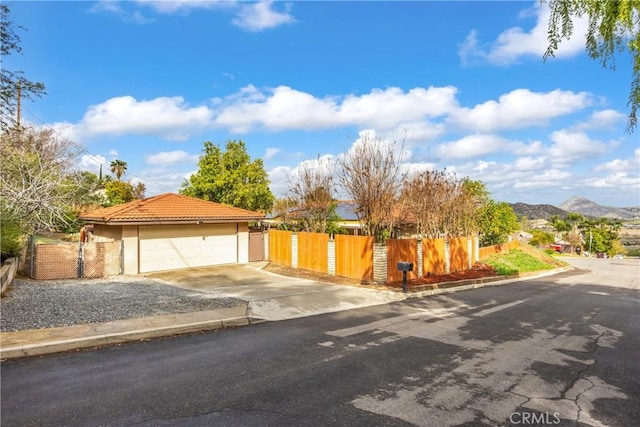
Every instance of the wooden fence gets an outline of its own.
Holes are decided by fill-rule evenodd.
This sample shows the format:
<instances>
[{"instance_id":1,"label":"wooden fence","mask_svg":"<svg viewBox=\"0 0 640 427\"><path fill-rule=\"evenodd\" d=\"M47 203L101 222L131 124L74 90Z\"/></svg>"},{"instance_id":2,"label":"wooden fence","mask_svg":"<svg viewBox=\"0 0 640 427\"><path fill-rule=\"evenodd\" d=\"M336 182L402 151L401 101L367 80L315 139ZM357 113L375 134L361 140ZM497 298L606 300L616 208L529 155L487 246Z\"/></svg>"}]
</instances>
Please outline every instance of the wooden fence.
<instances>
[{"instance_id":1,"label":"wooden fence","mask_svg":"<svg viewBox=\"0 0 640 427\"><path fill-rule=\"evenodd\" d=\"M328 273L328 252L326 248L328 247L329 235L327 234L315 233L297 233L297 239L298 247L297 251L298 257L298 263L297 267L300 268L317 272L324 273Z\"/></svg>"},{"instance_id":2,"label":"wooden fence","mask_svg":"<svg viewBox=\"0 0 640 427\"><path fill-rule=\"evenodd\" d=\"M502 244L495 245L486 247L481 247L479 250L479 258L482 259L492 255L506 253L513 249L517 249L520 243L516 240L512 240L512 241Z\"/></svg>"},{"instance_id":3,"label":"wooden fence","mask_svg":"<svg viewBox=\"0 0 640 427\"><path fill-rule=\"evenodd\" d=\"M468 243L468 238L464 237L459 237L455 238L450 238L449 241L450 247L449 251L450 255L450 271L453 272L465 270L469 269L469 260Z\"/></svg>"},{"instance_id":4,"label":"wooden fence","mask_svg":"<svg viewBox=\"0 0 640 427\"><path fill-rule=\"evenodd\" d=\"M352 278L367 282L376 281L394 282L402 280L402 272L397 270L397 262L414 262L414 270L408 273L407 278L414 279L423 276L445 274L470 268L474 261L492 254L506 252L518 246L517 241L485 248L477 248L477 237L473 238L425 239L421 240L409 239L391 239L386 242L386 251L374 261L374 238L364 236L336 235L333 240L326 234L269 230L269 260L275 263L322 273ZM379 275L374 280L374 262Z\"/></svg>"},{"instance_id":5,"label":"wooden fence","mask_svg":"<svg viewBox=\"0 0 640 427\"><path fill-rule=\"evenodd\" d=\"M373 281L373 250L374 238L366 236L335 235L335 266L336 264L335 274L339 276L353 278L368 282Z\"/></svg>"},{"instance_id":6,"label":"wooden fence","mask_svg":"<svg viewBox=\"0 0 640 427\"><path fill-rule=\"evenodd\" d=\"M445 239L441 238L434 239L426 239L422 240L423 252L423 276L432 275L440 275L446 273L445 256Z\"/></svg>"},{"instance_id":7,"label":"wooden fence","mask_svg":"<svg viewBox=\"0 0 640 427\"><path fill-rule=\"evenodd\" d=\"M397 270L397 262L414 262L414 269L406 275L409 281L418 277L417 264L417 245L418 241L413 239L391 239L387 241L387 281L390 282L399 281L403 279L403 273Z\"/></svg>"},{"instance_id":8,"label":"wooden fence","mask_svg":"<svg viewBox=\"0 0 640 427\"><path fill-rule=\"evenodd\" d=\"M291 267L292 264L292 232L270 229L269 232L269 261Z\"/></svg>"}]
</instances>

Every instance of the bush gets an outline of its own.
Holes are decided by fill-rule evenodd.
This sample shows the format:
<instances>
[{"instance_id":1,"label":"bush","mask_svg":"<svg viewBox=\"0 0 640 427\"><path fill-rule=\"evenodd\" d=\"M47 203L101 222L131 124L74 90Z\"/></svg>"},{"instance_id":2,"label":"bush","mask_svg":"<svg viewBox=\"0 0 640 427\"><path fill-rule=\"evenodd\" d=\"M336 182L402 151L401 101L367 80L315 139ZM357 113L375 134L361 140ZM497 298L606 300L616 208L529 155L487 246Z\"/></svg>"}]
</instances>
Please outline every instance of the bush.
<instances>
[{"instance_id":1,"label":"bush","mask_svg":"<svg viewBox=\"0 0 640 427\"><path fill-rule=\"evenodd\" d=\"M3 263L5 259L19 255L22 247L22 238L23 234L18 221L11 215L3 211L0 217L0 242L1 256Z\"/></svg>"}]
</instances>

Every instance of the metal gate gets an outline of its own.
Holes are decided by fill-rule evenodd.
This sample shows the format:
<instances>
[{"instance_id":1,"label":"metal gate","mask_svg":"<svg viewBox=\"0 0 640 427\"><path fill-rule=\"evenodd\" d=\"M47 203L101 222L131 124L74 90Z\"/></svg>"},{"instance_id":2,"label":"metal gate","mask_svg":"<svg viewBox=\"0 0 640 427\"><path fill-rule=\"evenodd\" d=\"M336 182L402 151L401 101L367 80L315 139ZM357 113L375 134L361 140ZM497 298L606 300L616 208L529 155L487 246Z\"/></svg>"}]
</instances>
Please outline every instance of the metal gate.
<instances>
[{"instance_id":1,"label":"metal gate","mask_svg":"<svg viewBox=\"0 0 640 427\"><path fill-rule=\"evenodd\" d=\"M249 235L249 262L264 261L264 234L262 230L250 230Z\"/></svg>"}]
</instances>

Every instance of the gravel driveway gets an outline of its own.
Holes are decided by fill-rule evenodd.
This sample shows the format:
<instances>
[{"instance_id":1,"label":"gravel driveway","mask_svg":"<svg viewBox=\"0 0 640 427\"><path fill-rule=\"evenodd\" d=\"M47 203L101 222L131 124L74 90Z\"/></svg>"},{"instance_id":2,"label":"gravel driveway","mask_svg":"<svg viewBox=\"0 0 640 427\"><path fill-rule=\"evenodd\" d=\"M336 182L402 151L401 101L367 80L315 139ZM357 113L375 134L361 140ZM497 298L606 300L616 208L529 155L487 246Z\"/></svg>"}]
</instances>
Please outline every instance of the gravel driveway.
<instances>
[{"instance_id":1,"label":"gravel driveway","mask_svg":"<svg viewBox=\"0 0 640 427\"><path fill-rule=\"evenodd\" d=\"M243 300L232 298L218 298L206 293L182 289L164 284L160 281L146 278L122 276L105 279L38 281L15 279L7 293L0 301L0 331L5 332L103 322L141 317L192 312L240 306L246 304Z\"/></svg>"}]
</instances>

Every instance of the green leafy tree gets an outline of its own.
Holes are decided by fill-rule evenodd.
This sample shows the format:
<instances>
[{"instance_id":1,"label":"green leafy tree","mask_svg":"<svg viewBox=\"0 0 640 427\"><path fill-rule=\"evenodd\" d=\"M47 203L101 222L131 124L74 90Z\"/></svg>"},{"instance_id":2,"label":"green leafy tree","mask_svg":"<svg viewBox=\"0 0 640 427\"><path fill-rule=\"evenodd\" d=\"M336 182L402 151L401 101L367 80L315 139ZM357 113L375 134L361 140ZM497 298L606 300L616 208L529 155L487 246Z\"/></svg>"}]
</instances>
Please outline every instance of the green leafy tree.
<instances>
[{"instance_id":1,"label":"green leafy tree","mask_svg":"<svg viewBox=\"0 0 640 427\"><path fill-rule=\"evenodd\" d=\"M224 152L219 146L209 142L205 142L203 152L198 162L199 170L183 183L181 194L255 211L270 212L275 199L269 187L269 180L261 159L250 160L244 141L227 141Z\"/></svg>"},{"instance_id":2,"label":"green leafy tree","mask_svg":"<svg viewBox=\"0 0 640 427\"><path fill-rule=\"evenodd\" d=\"M115 174L117 180L120 181L122 176L123 176L127 169L127 162L121 160L115 159L117 160L112 161L110 165L111 169L111 172Z\"/></svg>"},{"instance_id":3,"label":"green leafy tree","mask_svg":"<svg viewBox=\"0 0 640 427\"><path fill-rule=\"evenodd\" d=\"M604 68L615 69L615 54L622 52L628 52L632 59L632 79L630 93L627 104L630 108L628 119L627 131L632 132L637 124L637 110L640 103L640 27L639 23L640 9L640 1L636 0L547 0L551 13L547 32L549 44L544 59L554 55L563 39L568 39L572 36L574 29L574 20L584 17L588 18L589 23L586 38L586 50L591 58L599 60Z\"/></svg>"},{"instance_id":4,"label":"green leafy tree","mask_svg":"<svg viewBox=\"0 0 640 427\"><path fill-rule=\"evenodd\" d=\"M529 243L533 246L539 247L543 247L555 243L555 238L553 234L540 230L536 229L532 229L530 232L533 236Z\"/></svg>"},{"instance_id":5,"label":"green leafy tree","mask_svg":"<svg viewBox=\"0 0 640 427\"><path fill-rule=\"evenodd\" d=\"M106 195L107 199L109 205L116 205L129 202L135 200L134 193L134 189L131 183L127 182L117 181L110 181L105 184Z\"/></svg>"},{"instance_id":6,"label":"green leafy tree","mask_svg":"<svg viewBox=\"0 0 640 427\"><path fill-rule=\"evenodd\" d=\"M0 249L2 261L8 258L19 255L22 245L22 239L23 233L21 229L20 222L11 211L2 206L0 208Z\"/></svg>"},{"instance_id":7,"label":"green leafy tree","mask_svg":"<svg viewBox=\"0 0 640 427\"><path fill-rule=\"evenodd\" d=\"M5 2L0 5L0 52L2 59L2 65L0 68L0 126L3 131L8 131L9 129L18 125L16 113L19 98L32 100L45 94L45 87L43 83L33 82L27 79L22 71L13 71L6 68L5 62L7 57L13 54L18 54L22 53L21 42L21 37L14 32L14 24L11 20L10 15L10 10ZM25 30L22 26L17 26L18 29Z\"/></svg>"},{"instance_id":8,"label":"green leafy tree","mask_svg":"<svg viewBox=\"0 0 640 427\"><path fill-rule=\"evenodd\" d=\"M509 234L517 230L519 226L518 220L515 213L508 203L504 202L496 202L490 199L480 210L478 217L478 221L480 228L480 246L490 246L507 242Z\"/></svg>"}]
</instances>

